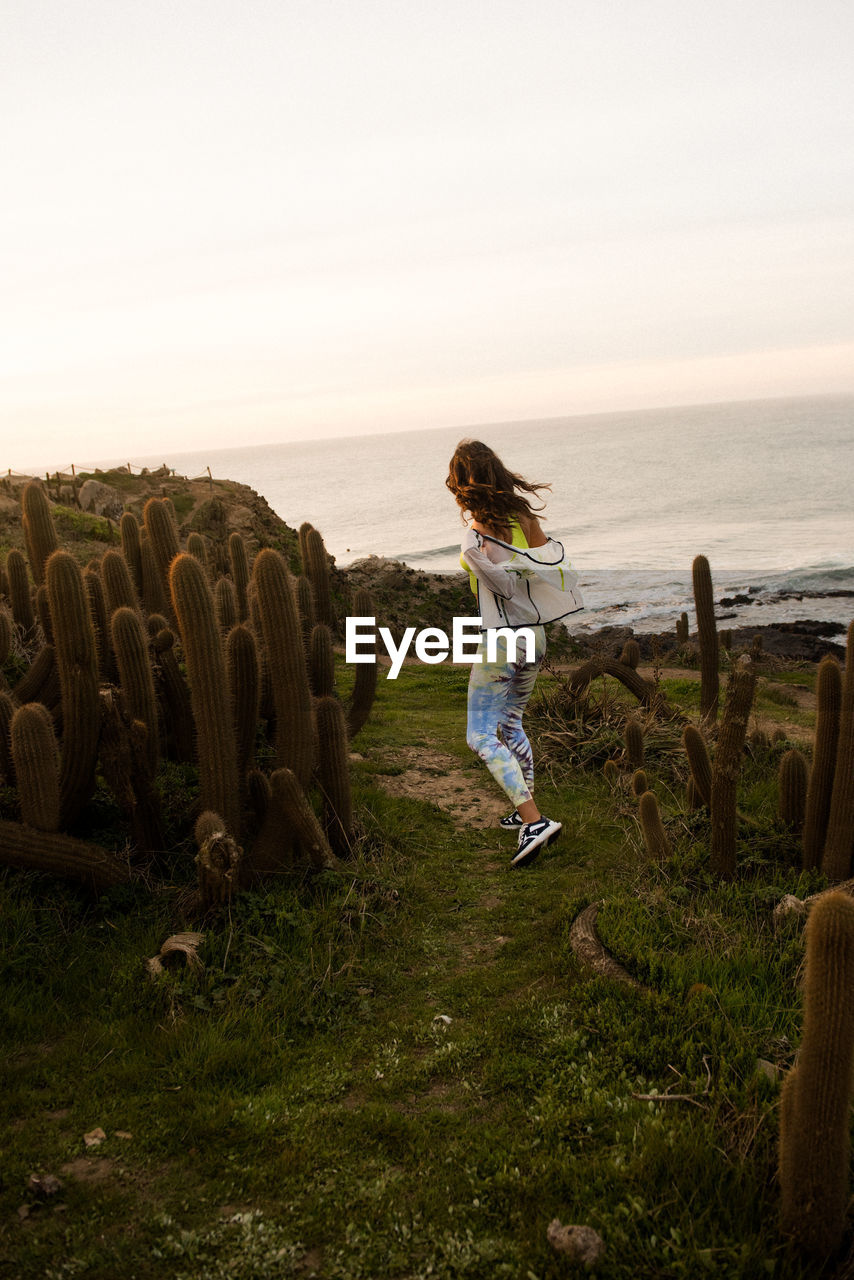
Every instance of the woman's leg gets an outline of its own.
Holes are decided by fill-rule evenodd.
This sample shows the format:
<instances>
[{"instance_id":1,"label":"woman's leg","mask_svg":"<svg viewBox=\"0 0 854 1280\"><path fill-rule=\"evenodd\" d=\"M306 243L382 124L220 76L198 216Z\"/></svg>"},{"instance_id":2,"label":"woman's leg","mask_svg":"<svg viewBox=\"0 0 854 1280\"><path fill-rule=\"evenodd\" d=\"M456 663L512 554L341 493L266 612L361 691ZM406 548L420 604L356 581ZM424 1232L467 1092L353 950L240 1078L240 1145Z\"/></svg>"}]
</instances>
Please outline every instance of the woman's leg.
<instances>
[{"instance_id":1,"label":"woman's leg","mask_svg":"<svg viewBox=\"0 0 854 1280\"><path fill-rule=\"evenodd\" d=\"M469 682L467 742L487 767L526 821L531 821L540 815L532 794L534 770L531 747L522 725L522 715L533 688L545 648L545 637L542 627L534 629L537 643L534 662L506 661L506 645L499 644L496 663L473 663Z\"/></svg>"}]
</instances>

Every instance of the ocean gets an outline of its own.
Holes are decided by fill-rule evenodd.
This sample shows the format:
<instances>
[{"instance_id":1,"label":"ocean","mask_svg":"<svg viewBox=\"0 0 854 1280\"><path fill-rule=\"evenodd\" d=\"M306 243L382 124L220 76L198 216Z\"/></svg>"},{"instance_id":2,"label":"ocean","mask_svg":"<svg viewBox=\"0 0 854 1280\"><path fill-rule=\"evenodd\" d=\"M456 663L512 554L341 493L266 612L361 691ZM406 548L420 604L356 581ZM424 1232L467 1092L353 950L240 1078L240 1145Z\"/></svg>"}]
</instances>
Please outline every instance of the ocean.
<instances>
[{"instance_id":1,"label":"ocean","mask_svg":"<svg viewBox=\"0 0 854 1280\"><path fill-rule=\"evenodd\" d=\"M250 484L293 527L308 519L323 532L327 547L341 567L372 554L400 560L413 567L438 572L457 572L461 525L458 510L444 484L449 459L459 438L474 437L489 443L512 470L553 485L541 520L549 533L564 543L579 574L587 609L571 626L585 631L610 622L646 631L668 628L683 609L691 611L691 562L699 552L710 559L717 600L745 599L718 607L718 616L735 626L813 618L848 625L854 613L854 396L827 396L668 408L183 453L135 462L167 463L183 475L211 474Z\"/></svg>"}]
</instances>

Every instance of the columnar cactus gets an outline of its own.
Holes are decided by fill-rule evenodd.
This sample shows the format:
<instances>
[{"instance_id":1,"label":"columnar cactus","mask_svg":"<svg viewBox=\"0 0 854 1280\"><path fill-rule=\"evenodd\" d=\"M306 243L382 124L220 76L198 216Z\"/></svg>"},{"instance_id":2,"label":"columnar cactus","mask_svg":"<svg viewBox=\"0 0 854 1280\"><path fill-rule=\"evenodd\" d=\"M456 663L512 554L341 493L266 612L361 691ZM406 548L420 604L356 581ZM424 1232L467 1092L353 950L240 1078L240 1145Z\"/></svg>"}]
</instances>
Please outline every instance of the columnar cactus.
<instances>
[{"instance_id":1,"label":"columnar cactus","mask_svg":"<svg viewBox=\"0 0 854 1280\"><path fill-rule=\"evenodd\" d=\"M314 869L319 870L334 866L336 861L325 835L304 791L293 772L288 769L278 769L270 777L272 803L280 809L287 825L294 833L301 851Z\"/></svg>"},{"instance_id":2,"label":"columnar cactus","mask_svg":"<svg viewBox=\"0 0 854 1280\"><path fill-rule=\"evenodd\" d=\"M14 687L13 693L18 704L22 705L28 702L40 701L48 705L44 695L45 688L55 670L55 651L53 645L45 644L40 649L29 668Z\"/></svg>"},{"instance_id":3,"label":"columnar cactus","mask_svg":"<svg viewBox=\"0 0 854 1280\"><path fill-rule=\"evenodd\" d=\"M196 859L199 889L202 909L206 911L229 903L233 895L238 890L243 851L226 829L220 815L206 810L198 818L195 825L195 837L198 848Z\"/></svg>"},{"instance_id":4,"label":"columnar cactus","mask_svg":"<svg viewBox=\"0 0 854 1280\"><path fill-rule=\"evenodd\" d=\"M180 550L178 531L174 515L174 508L168 500L152 497L146 502L143 513L144 525L155 556L164 586L168 583L170 565Z\"/></svg>"},{"instance_id":5,"label":"columnar cactus","mask_svg":"<svg viewBox=\"0 0 854 1280\"><path fill-rule=\"evenodd\" d=\"M304 570L308 560L307 539L307 535L314 527L310 522L306 521L301 524L298 530L298 541L300 560Z\"/></svg>"},{"instance_id":6,"label":"columnar cactus","mask_svg":"<svg viewBox=\"0 0 854 1280\"><path fill-rule=\"evenodd\" d=\"M42 832L18 822L0 821L0 864L40 871L81 882L97 892L128 882L131 878L130 868L105 848L59 833Z\"/></svg>"},{"instance_id":7,"label":"columnar cactus","mask_svg":"<svg viewBox=\"0 0 854 1280\"><path fill-rule=\"evenodd\" d=\"M10 733L11 751L17 785L19 805L22 821L33 828L47 832L58 831L60 819L60 767L59 750L50 713L40 703L29 703L17 709L12 719Z\"/></svg>"},{"instance_id":8,"label":"columnar cactus","mask_svg":"<svg viewBox=\"0 0 854 1280\"><path fill-rule=\"evenodd\" d=\"M111 651L110 644L110 634L102 578L95 572L88 568L83 572L84 583L89 603L90 611L95 633L98 655L99 678L103 683L109 679Z\"/></svg>"},{"instance_id":9,"label":"columnar cactus","mask_svg":"<svg viewBox=\"0 0 854 1280\"><path fill-rule=\"evenodd\" d=\"M317 620L334 629L335 622L332 601L328 558L321 534L318 530L311 528L306 532L304 570L312 583Z\"/></svg>"},{"instance_id":10,"label":"columnar cactus","mask_svg":"<svg viewBox=\"0 0 854 1280\"><path fill-rule=\"evenodd\" d=\"M656 797L652 791L646 791L639 798L639 818L647 853L658 861L662 861L671 855L671 846L662 822Z\"/></svg>"},{"instance_id":11,"label":"columnar cactus","mask_svg":"<svg viewBox=\"0 0 854 1280\"><path fill-rule=\"evenodd\" d=\"M13 621L10 613L7 609L0 607L0 669L6 662L12 649L12 633Z\"/></svg>"},{"instance_id":12,"label":"columnar cactus","mask_svg":"<svg viewBox=\"0 0 854 1280\"><path fill-rule=\"evenodd\" d=\"M782 756L779 767L779 816L782 823L796 832L800 832L804 821L809 769L806 759L798 749L791 749Z\"/></svg>"},{"instance_id":13,"label":"columnar cactus","mask_svg":"<svg viewBox=\"0 0 854 1280\"><path fill-rule=\"evenodd\" d=\"M318 779L324 802L325 828L332 849L340 856L346 856L351 852L353 839L352 803L349 764L349 750L345 719L341 703L335 697L322 697L316 703L316 715L318 739Z\"/></svg>"},{"instance_id":14,"label":"columnar cactus","mask_svg":"<svg viewBox=\"0 0 854 1280\"><path fill-rule=\"evenodd\" d=\"M254 563L253 576L275 709L276 727L276 766L291 768L303 786L307 786L311 778L314 750L311 699L299 626L284 561L276 551L266 548L259 552Z\"/></svg>"},{"instance_id":15,"label":"columnar cactus","mask_svg":"<svg viewBox=\"0 0 854 1280\"><path fill-rule=\"evenodd\" d=\"M137 595L141 598L143 585L142 572L140 527L135 515L131 512L127 511L122 514L120 525L120 532L122 552L129 568Z\"/></svg>"},{"instance_id":16,"label":"columnar cactus","mask_svg":"<svg viewBox=\"0 0 854 1280\"><path fill-rule=\"evenodd\" d=\"M835 658L828 654L819 665L816 687L817 709L812 767L808 784L803 835L803 865L806 870L821 866L829 815L836 759L842 696L842 681L840 667Z\"/></svg>"},{"instance_id":17,"label":"columnar cactus","mask_svg":"<svg viewBox=\"0 0 854 1280\"><path fill-rule=\"evenodd\" d=\"M214 599L217 618L221 633L225 637L238 622L238 613L236 592L233 583L227 578L222 577L218 580L214 589Z\"/></svg>"},{"instance_id":18,"label":"columnar cactus","mask_svg":"<svg viewBox=\"0 0 854 1280\"><path fill-rule=\"evenodd\" d=\"M61 824L64 828L71 824L89 799L94 789L100 725L97 646L81 570L69 552L58 550L51 555L46 566L46 584L51 613L54 623L56 660L60 678L63 724L61 782Z\"/></svg>"},{"instance_id":19,"label":"columnar cactus","mask_svg":"<svg viewBox=\"0 0 854 1280\"><path fill-rule=\"evenodd\" d=\"M797 1061L784 1082L780 1105L779 1181L781 1190L781 1226L799 1248L819 1264L835 1253L843 1239L849 1193L849 1121L854 1044L854 901L841 891L820 896L811 910L806 924L806 963L803 1034Z\"/></svg>"},{"instance_id":20,"label":"columnar cactus","mask_svg":"<svg viewBox=\"0 0 854 1280\"><path fill-rule=\"evenodd\" d=\"M689 637L689 621L687 613L683 611L676 623L676 630L677 644L682 645L687 644Z\"/></svg>"},{"instance_id":21,"label":"columnar cactus","mask_svg":"<svg viewBox=\"0 0 854 1280\"><path fill-rule=\"evenodd\" d=\"M25 640L32 636L35 626L30 585L26 561L21 552L14 548L7 555L6 568L9 584L9 596L13 618L20 628Z\"/></svg>"},{"instance_id":22,"label":"columnar cactus","mask_svg":"<svg viewBox=\"0 0 854 1280\"><path fill-rule=\"evenodd\" d=\"M313 628L311 638L310 665L310 680L312 693L317 697L329 696L333 694L335 673L331 631L322 622Z\"/></svg>"},{"instance_id":23,"label":"columnar cactus","mask_svg":"<svg viewBox=\"0 0 854 1280\"><path fill-rule=\"evenodd\" d=\"M109 687L101 691L100 702L102 727L100 758L102 774L118 805L131 820L136 848L139 853L159 856L164 848L164 839L160 798L149 761L149 735L147 727L142 721L130 719L122 690Z\"/></svg>"},{"instance_id":24,"label":"columnar cactus","mask_svg":"<svg viewBox=\"0 0 854 1280\"><path fill-rule=\"evenodd\" d=\"M149 658L148 639L136 610L120 606L112 616L111 623L112 642L118 668L120 682L130 717L143 723L147 733L147 761L152 774L156 771L159 751L157 703L152 670Z\"/></svg>"},{"instance_id":25,"label":"columnar cactus","mask_svg":"<svg viewBox=\"0 0 854 1280\"><path fill-rule=\"evenodd\" d=\"M151 641L156 663L155 674L162 711L162 722L164 726L168 751L171 757L180 762L192 762L195 758L195 734L190 692L177 660L174 650L175 635L165 624L165 620L159 616L159 627ZM157 619L157 614L148 620Z\"/></svg>"},{"instance_id":26,"label":"columnar cactus","mask_svg":"<svg viewBox=\"0 0 854 1280\"><path fill-rule=\"evenodd\" d=\"M310 663L311 639L311 634L316 621L313 589L310 581L306 575L302 574L295 579L295 598L299 616L304 649L307 663Z\"/></svg>"},{"instance_id":27,"label":"columnar cactus","mask_svg":"<svg viewBox=\"0 0 854 1280\"><path fill-rule=\"evenodd\" d=\"M635 670L637 669L640 661L640 648L636 640L630 639L625 642L620 655L620 661Z\"/></svg>"},{"instance_id":28,"label":"columnar cactus","mask_svg":"<svg viewBox=\"0 0 854 1280\"><path fill-rule=\"evenodd\" d=\"M378 675L378 668L375 662L356 664L354 683L347 711L347 720L348 734L352 740L367 721L375 698ZM353 616L375 617L374 603L370 592L364 589L360 589L355 592L353 603Z\"/></svg>"},{"instance_id":29,"label":"columnar cactus","mask_svg":"<svg viewBox=\"0 0 854 1280\"><path fill-rule=\"evenodd\" d=\"M848 628L846 660L833 786L822 864L822 869L830 880L843 880L849 876L854 848L854 621Z\"/></svg>"},{"instance_id":30,"label":"columnar cactus","mask_svg":"<svg viewBox=\"0 0 854 1280\"><path fill-rule=\"evenodd\" d=\"M625 721L624 736L626 759L631 768L638 769L642 767L644 762L644 738L642 726L636 719L630 717Z\"/></svg>"},{"instance_id":31,"label":"columnar cactus","mask_svg":"<svg viewBox=\"0 0 854 1280\"><path fill-rule=\"evenodd\" d=\"M194 531L189 534L187 541L187 552L195 557L208 573L210 568L207 545L203 536L199 533Z\"/></svg>"},{"instance_id":32,"label":"columnar cactus","mask_svg":"<svg viewBox=\"0 0 854 1280\"><path fill-rule=\"evenodd\" d=\"M7 692L0 690L0 785L9 785L13 782L14 776L10 743L11 724L16 708L15 702Z\"/></svg>"},{"instance_id":33,"label":"columnar cactus","mask_svg":"<svg viewBox=\"0 0 854 1280\"><path fill-rule=\"evenodd\" d=\"M40 483L31 481L24 489L22 497L22 523L29 560L35 582L40 585L44 580L47 559L58 547L58 540L47 497Z\"/></svg>"},{"instance_id":34,"label":"columnar cactus","mask_svg":"<svg viewBox=\"0 0 854 1280\"><path fill-rule=\"evenodd\" d=\"M714 607L714 599L710 567L706 556L700 555L693 560L692 573L700 652L701 683L700 700L701 715L712 724L717 718L719 694L718 655L718 643Z\"/></svg>"},{"instance_id":35,"label":"columnar cactus","mask_svg":"<svg viewBox=\"0 0 854 1280\"><path fill-rule=\"evenodd\" d=\"M53 626L46 586L42 584L37 587L34 596L39 623L44 638L47 643L52 644L54 640Z\"/></svg>"},{"instance_id":36,"label":"columnar cactus","mask_svg":"<svg viewBox=\"0 0 854 1280\"><path fill-rule=\"evenodd\" d=\"M238 776L242 793L245 788L247 776L253 766L259 718L260 692L260 677L257 650L254 636L247 626L239 624L229 632L226 643L226 660L233 701Z\"/></svg>"},{"instance_id":37,"label":"columnar cactus","mask_svg":"<svg viewBox=\"0 0 854 1280\"><path fill-rule=\"evenodd\" d=\"M237 835L239 824L239 796L236 755L231 713L230 692L220 636L216 621L211 591L204 571L195 558L182 552L172 562L170 573L171 596L180 631L189 678L193 714L197 732L201 807L220 814L228 830Z\"/></svg>"},{"instance_id":38,"label":"columnar cactus","mask_svg":"<svg viewBox=\"0 0 854 1280\"><path fill-rule=\"evenodd\" d=\"M130 566L125 555L116 550L107 550L102 558L102 576L107 612L110 617L118 608L123 607L139 610L140 600L134 582Z\"/></svg>"},{"instance_id":39,"label":"columnar cactus","mask_svg":"<svg viewBox=\"0 0 854 1280\"><path fill-rule=\"evenodd\" d=\"M694 725L686 725L682 739L691 770L692 777L700 803L709 807L711 801L711 787L712 773L711 762L705 740L701 732Z\"/></svg>"},{"instance_id":40,"label":"columnar cactus","mask_svg":"<svg viewBox=\"0 0 854 1280\"><path fill-rule=\"evenodd\" d=\"M141 540L140 551L142 586L142 602L147 613L172 614L155 552L149 539L146 537Z\"/></svg>"},{"instance_id":41,"label":"columnar cactus","mask_svg":"<svg viewBox=\"0 0 854 1280\"><path fill-rule=\"evenodd\" d=\"M230 534L228 541L228 548L232 579L236 593L238 621L243 622L248 618L248 603L247 594L249 582L249 559L246 545L241 535L235 531Z\"/></svg>"},{"instance_id":42,"label":"columnar cactus","mask_svg":"<svg viewBox=\"0 0 854 1280\"><path fill-rule=\"evenodd\" d=\"M649 789L647 775L644 769L637 769L633 774L631 780L631 786L632 792L638 799Z\"/></svg>"},{"instance_id":43,"label":"columnar cactus","mask_svg":"<svg viewBox=\"0 0 854 1280\"><path fill-rule=\"evenodd\" d=\"M754 696L756 675L748 659L743 658L731 672L712 773L711 794L711 870L720 877L731 878L736 871L736 853L735 846L737 807L737 786L748 721Z\"/></svg>"}]
</instances>

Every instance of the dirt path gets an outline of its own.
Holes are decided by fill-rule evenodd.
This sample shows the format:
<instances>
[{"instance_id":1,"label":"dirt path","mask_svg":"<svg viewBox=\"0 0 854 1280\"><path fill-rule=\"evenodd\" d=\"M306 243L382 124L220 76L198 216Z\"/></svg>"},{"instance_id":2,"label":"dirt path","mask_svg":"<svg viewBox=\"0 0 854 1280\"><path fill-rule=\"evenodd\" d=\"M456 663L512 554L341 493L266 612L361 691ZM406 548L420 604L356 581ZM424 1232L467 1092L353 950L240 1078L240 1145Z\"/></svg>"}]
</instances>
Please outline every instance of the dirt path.
<instances>
[{"instance_id":1,"label":"dirt path","mask_svg":"<svg viewBox=\"0 0 854 1280\"><path fill-rule=\"evenodd\" d=\"M398 756L407 766L402 773L390 775L377 775L376 782L390 795L408 797L433 803L450 815L458 827L491 829L496 827L500 818L509 810L508 801L489 785L489 778L480 779L473 771L463 769L457 759L428 747L402 748Z\"/></svg>"}]
</instances>

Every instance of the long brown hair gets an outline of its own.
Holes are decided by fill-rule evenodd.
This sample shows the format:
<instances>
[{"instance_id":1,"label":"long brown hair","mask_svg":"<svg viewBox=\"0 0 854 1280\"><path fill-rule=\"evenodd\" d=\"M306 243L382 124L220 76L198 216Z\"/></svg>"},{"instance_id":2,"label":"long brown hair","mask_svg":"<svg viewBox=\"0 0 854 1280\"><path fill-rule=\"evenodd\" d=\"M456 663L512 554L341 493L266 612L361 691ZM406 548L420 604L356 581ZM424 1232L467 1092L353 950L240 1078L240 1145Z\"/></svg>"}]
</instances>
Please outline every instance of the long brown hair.
<instances>
[{"instance_id":1,"label":"long brown hair","mask_svg":"<svg viewBox=\"0 0 854 1280\"><path fill-rule=\"evenodd\" d=\"M509 471L491 448L480 441L463 440L458 445L451 460L446 484L460 506L463 522L468 511L474 520L497 531L507 532L511 519L521 517L534 518L536 510L542 510L544 505L534 508L524 494L539 497L540 491L552 488L548 483L530 483L522 477Z\"/></svg>"}]
</instances>

